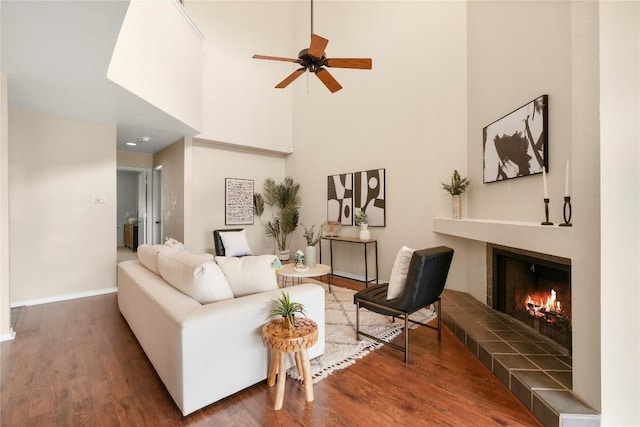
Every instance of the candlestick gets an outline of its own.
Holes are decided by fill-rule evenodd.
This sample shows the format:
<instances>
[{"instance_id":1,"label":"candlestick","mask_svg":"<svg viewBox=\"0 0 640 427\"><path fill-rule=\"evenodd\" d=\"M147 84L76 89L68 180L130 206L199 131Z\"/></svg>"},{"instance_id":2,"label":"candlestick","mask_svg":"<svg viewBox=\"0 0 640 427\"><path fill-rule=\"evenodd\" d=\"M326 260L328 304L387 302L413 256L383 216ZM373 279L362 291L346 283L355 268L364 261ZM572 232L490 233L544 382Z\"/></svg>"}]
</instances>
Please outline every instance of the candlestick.
<instances>
[{"instance_id":1,"label":"candlestick","mask_svg":"<svg viewBox=\"0 0 640 427\"><path fill-rule=\"evenodd\" d=\"M570 161L568 160L566 161L565 176L565 192L564 196L566 197L570 197L570 186L569 182L570 170Z\"/></svg>"},{"instance_id":2,"label":"candlestick","mask_svg":"<svg viewBox=\"0 0 640 427\"><path fill-rule=\"evenodd\" d=\"M548 200L549 196L548 195L548 191L546 175L546 168L544 167L542 168L543 176L543 185L544 199Z\"/></svg>"},{"instance_id":3,"label":"candlestick","mask_svg":"<svg viewBox=\"0 0 640 427\"><path fill-rule=\"evenodd\" d=\"M549 198L544 197L545 211L545 221L540 224L543 225L553 225L553 223L551 222L549 222Z\"/></svg>"},{"instance_id":4,"label":"candlestick","mask_svg":"<svg viewBox=\"0 0 640 427\"><path fill-rule=\"evenodd\" d=\"M571 221L572 212L571 203L570 201L572 197L566 196L564 198L563 215L565 223L559 224L559 226L571 227L572 225L570 221Z\"/></svg>"}]
</instances>

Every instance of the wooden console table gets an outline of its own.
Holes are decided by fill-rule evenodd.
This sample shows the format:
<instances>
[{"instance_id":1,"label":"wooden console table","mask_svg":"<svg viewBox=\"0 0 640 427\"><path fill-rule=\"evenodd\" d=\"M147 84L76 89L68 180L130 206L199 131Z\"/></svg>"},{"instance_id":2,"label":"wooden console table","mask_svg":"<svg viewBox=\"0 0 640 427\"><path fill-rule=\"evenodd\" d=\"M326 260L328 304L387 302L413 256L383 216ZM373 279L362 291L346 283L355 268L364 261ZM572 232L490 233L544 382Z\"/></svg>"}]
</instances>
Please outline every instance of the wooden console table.
<instances>
[{"instance_id":1,"label":"wooden console table","mask_svg":"<svg viewBox=\"0 0 640 427\"><path fill-rule=\"evenodd\" d=\"M347 277L345 276L335 275L333 267L333 242L341 242L351 244L362 244L364 248L364 260L365 280L352 279L350 276L349 279L361 281L368 287L368 284L374 282L378 285L378 254L377 241L376 239L364 240L360 240L359 238L339 237L322 237L320 244L320 263L322 263L322 240L329 240L330 250L330 260L331 274L340 277ZM375 251L375 277L369 279L368 270L368 262L367 247L369 244L373 244Z\"/></svg>"},{"instance_id":2,"label":"wooden console table","mask_svg":"<svg viewBox=\"0 0 640 427\"><path fill-rule=\"evenodd\" d=\"M124 224L124 246L131 248L135 252L137 251L138 243L138 225Z\"/></svg>"}]
</instances>

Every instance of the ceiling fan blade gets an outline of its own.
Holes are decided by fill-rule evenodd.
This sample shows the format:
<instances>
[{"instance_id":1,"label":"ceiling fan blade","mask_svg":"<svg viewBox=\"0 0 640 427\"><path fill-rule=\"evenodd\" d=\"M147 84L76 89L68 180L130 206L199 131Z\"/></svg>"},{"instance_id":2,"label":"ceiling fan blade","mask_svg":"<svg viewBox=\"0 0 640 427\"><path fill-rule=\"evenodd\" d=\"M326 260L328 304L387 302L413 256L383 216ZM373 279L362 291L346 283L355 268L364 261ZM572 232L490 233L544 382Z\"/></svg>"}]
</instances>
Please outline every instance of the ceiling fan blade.
<instances>
[{"instance_id":1,"label":"ceiling fan blade","mask_svg":"<svg viewBox=\"0 0 640 427\"><path fill-rule=\"evenodd\" d=\"M297 70L296 70L277 85L276 84L275 88L284 88L286 87L306 71L306 68L301 68Z\"/></svg>"},{"instance_id":2,"label":"ceiling fan blade","mask_svg":"<svg viewBox=\"0 0 640 427\"><path fill-rule=\"evenodd\" d=\"M362 69L372 69L372 59L368 58L326 58L325 65L329 67L339 68Z\"/></svg>"},{"instance_id":3,"label":"ceiling fan blade","mask_svg":"<svg viewBox=\"0 0 640 427\"><path fill-rule=\"evenodd\" d=\"M312 34L311 39L309 50L310 55L316 58L321 58L324 54L325 49L328 44L329 40L315 34Z\"/></svg>"},{"instance_id":4,"label":"ceiling fan blade","mask_svg":"<svg viewBox=\"0 0 640 427\"><path fill-rule=\"evenodd\" d=\"M324 68L319 68L315 73L317 76L324 84L330 91L332 94L342 89L342 87L328 71Z\"/></svg>"},{"instance_id":5,"label":"ceiling fan blade","mask_svg":"<svg viewBox=\"0 0 640 427\"><path fill-rule=\"evenodd\" d=\"M255 54L252 58L256 59L271 60L281 61L298 63L299 59L288 58L271 56L259 55Z\"/></svg>"}]
</instances>

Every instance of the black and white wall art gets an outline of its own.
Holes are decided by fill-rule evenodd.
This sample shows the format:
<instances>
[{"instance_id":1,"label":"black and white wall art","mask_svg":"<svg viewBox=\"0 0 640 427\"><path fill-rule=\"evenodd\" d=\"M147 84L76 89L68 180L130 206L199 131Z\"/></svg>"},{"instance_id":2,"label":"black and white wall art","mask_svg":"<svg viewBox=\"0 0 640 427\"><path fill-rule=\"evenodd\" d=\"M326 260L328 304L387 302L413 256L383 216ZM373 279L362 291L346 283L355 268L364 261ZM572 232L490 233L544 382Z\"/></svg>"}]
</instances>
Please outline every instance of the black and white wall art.
<instances>
[{"instance_id":1,"label":"black and white wall art","mask_svg":"<svg viewBox=\"0 0 640 427\"><path fill-rule=\"evenodd\" d=\"M548 173L548 95L543 95L530 102L483 128L483 182L487 183L540 173L544 166Z\"/></svg>"},{"instance_id":2,"label":"black and white wall art","mask_svg":"<svg viewBox=\"0 0 640 427\"><path fill-rule=\"evenodd\" d=\"M360 210L364 210L367 215L367 221L369 226L385 226L385 210L386 206L385 195L385 168L365 171L354 173L354 214L357 214Z\"/></svg>"},{"instance_id":3,"label":"black and white wall art","mask_svg":"<svg viewBox=\"0 0 640 427\"><path fill-rule=\"evenodd\" d=\"M225 225L246 225L253 224L254 220L253 207L253 197L254 181L249 179L225 178Z\"/></svg>"},{"instance_id":4,"label":"black and white wall art","mask_svg":"<svg viewBox=\"0 0 640 427\"><path fill-rule=\"evenodd\" d=\"M353 221L353 173L345 173L341 174L328 176L327 221L337 221L342 225L352 225Z\"/></svg>"}]
</instances>

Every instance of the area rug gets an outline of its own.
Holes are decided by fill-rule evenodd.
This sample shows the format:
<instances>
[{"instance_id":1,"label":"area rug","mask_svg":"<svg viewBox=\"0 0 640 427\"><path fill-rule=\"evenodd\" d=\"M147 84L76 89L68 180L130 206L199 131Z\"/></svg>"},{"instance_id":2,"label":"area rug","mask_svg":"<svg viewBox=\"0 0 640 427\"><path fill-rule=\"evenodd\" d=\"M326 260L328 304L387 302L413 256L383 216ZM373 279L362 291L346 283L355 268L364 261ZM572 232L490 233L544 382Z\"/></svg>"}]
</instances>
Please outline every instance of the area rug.
<instances>
[{"instance_id":1,"label":"area rug","mask_svg":"<svg viewBox=\"0 0 640 427\"><path fill-rule=\"evenodd\" d=\"M352 302L355 291L342 287L332 286L332 293L328 292L326 284L317 282L321 286L325 287L325 354L311 360L311 367L313 382L316 383L327 377L336 371L346 368L367 355L372 351L382 346L382 344L363 336L359 342L356 338L356 305ZM401 334L403 327L403 319L397 319L393 324L390 317L384 316L361 308L360 313L360 323L362 331L389 341ZM437 317L432 307L428 309L422 309L410 316L410 318L419 322L428 323ZM302 380L295 366L287 371L288 376L297 380ZM419 326L410 322L410 329Z\"/></svg>"}]
</instances>

